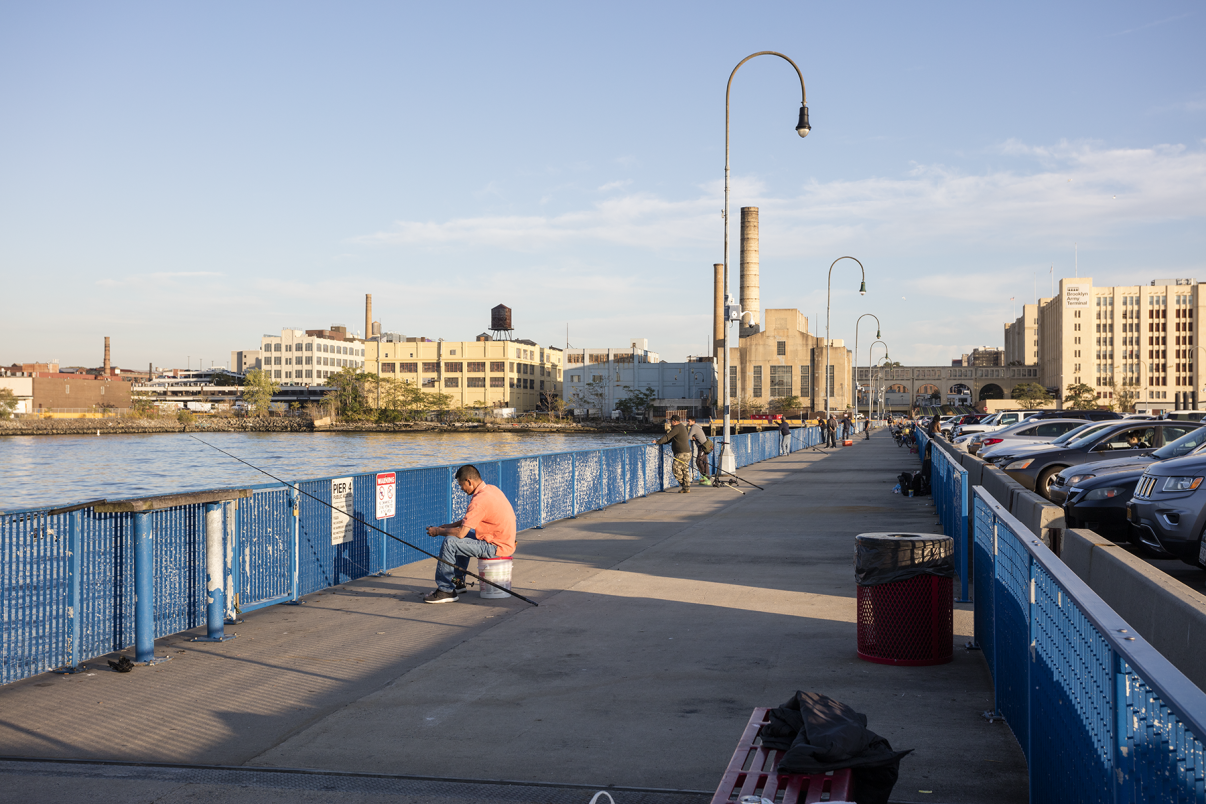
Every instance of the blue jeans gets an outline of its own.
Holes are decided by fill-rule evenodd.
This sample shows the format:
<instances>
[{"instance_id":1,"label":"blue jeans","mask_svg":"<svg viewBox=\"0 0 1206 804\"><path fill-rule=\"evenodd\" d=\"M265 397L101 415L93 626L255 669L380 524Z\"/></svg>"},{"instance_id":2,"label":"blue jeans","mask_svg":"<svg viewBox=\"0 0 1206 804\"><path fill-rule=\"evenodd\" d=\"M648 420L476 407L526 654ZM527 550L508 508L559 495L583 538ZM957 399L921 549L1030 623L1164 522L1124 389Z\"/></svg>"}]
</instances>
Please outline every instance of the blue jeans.
<instances>
[{"instance_id":1,"label":"blue jeans","mask_svg":"<svg viewBox=\"0 0 1206 804\"><path fill-rule=\"evenodd\" d=\"M791 442L791 434L782 434L781 436L780 455L790 454Z\"/></svg>"},{"instance_id":2,"label":"blue jeans","mask_svg":"<svg viewBox=\"0 0 1206 804\"><path fill-rule=\"evenodd\" d=\"M462 575L467 569L470 557L478 557L491 558L495 557L496 549L495 545L478 539L472 535L463 538L445 537L440 552L440 558L459 567L459 573L449 564L441 562L437 565L435 577L438 590L449 592L454 591L453 579L454 573Z\"/></svg>"}]
</instances>

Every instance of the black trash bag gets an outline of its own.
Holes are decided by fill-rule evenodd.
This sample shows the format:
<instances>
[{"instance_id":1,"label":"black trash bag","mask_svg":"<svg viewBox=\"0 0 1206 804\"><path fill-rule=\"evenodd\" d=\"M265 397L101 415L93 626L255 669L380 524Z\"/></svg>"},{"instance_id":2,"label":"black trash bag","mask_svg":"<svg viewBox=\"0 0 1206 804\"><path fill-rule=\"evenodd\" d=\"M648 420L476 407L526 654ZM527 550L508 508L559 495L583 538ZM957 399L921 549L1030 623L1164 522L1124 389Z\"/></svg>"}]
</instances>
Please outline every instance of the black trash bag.
<instances>
[{"instance_id":1,"label":"black trash bag","mask_svg":"<svg viewBox=\"0 0 1206 804\"><path fill-rule=\"evenodd\" d=\"M914 473L905 471L898 476L898 480L902 493L912 488L913 484Z\"/></svg>"},{"instance_id":2,"label":"black trash bag","mask_svg":"<svg viewBox=\"0 0 1206 804\"><path fill-rule=\"evenodd\" d=\"M770 712L768 724L762 728L761 740L764 747L784 751L777 768L780 773L816 774L848 768L852 769L854 801L858 804L887 804L898 777L900 759L913 750L894 751L887 740L868 730L866 716L841 703L821 694L798 691L791 700Z\"/></svg>"},{"instance_id":3,"label":"black trash bag","mask_svg":"<svg viewBox=\"0 0 1206 804\"><path fill-rule=\"evenodd\" d=\"M953 538L939 534L879 533L865 533L855 537L855 567L856 583L860 586L872 586L904 580L924 574L952 578L956 576Z\"/></svg>"}]
</instances>

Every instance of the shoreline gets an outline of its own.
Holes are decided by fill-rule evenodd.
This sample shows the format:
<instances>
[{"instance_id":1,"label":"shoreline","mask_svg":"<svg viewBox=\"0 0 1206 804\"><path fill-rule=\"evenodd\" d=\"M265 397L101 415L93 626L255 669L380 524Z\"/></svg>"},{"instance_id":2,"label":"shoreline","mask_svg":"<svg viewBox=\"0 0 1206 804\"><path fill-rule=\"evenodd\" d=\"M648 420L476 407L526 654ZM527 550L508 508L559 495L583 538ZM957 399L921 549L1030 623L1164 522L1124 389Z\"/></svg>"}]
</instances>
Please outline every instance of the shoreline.
<instances>
[{"instance_id":1,"label":"shoreline","mask_svg":"<svg viewBox=\"0 0 1206 804\"><path fill-rule=\"evenodd\" d=\"M609 422L583 424L572 422L491 423L473 422L444 423L416 422L386 424L350 422L316 426L313 420L281 417L211 418L199 417L185 425L174 418L31 419L15 420L0 420L0 436L126 434L229 432L313 433L342 432L415 433L586 433L595 434L664 433L663 427L646 423L628 422L622 424Z\"/></svg>"}]
</instances>

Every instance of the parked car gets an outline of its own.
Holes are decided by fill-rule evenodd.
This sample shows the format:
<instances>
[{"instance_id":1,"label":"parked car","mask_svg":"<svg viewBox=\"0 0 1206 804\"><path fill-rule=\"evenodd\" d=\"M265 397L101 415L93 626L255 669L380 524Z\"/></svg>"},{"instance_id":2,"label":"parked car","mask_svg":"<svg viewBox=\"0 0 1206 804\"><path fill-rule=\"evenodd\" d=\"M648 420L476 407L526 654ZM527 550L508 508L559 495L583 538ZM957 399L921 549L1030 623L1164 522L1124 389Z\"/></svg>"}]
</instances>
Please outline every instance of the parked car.
<instances>
[{"instance_id":1,"label":"parked car","mask_svg":"<svg viewBox=\"0 0 1206 804\"><path fill-rule=\"evenodd\" d=\"M1053 446L1059 446L1094 432L1098 432L1115 425L1115 422L1086 422L1080 427L1070 431L1055 439L1049 444L1016 445L1007 449L995 450L991 456L984 455L978 456L1000 468L1021 456L1038 452Z\"/></svg>"},{"instance_id":2,"label":"parked car","mask_svg":"<svg viewBox=\"0 0 1206 804\"><path fill-rule=\"evenodd\" d=\"M1008 449L1021 444L1049 444L1063 434L1082 427L1086 422L1081 419L1028 419L1016 424L991 433L984 433L973 436L968 443L968 453L976 454L986 459L997 449Z\"/></svg>"},{"instance_id":3,"label":"parked car","mask_svg":"<svg viewBox=\"0 0 1206 804\"><path fill-rule=\"evenodd\" d=\"M1136 479L1148 465L1157 461L1180 457L1190 454L1206 443L1206 428L1199 423L1185 422L1164 428L1164 438L1166 444L1149 455L1135 455L1088 462L1071 467L1054 478L1051 486L1049 500L1058 505L1064 505L1074 489L1080 488L1088 481L1100 476L1133 471ZM1175 434L1177 430L1183 431L1179 438Z\"/></svg>"},{"instance_id":4,"label":"parked car","mask_svg":"<svg viewBox=\"0 0 1206 804\"><path fill-rule=\"evenodd\" d=\"M1172 558L1150 535L1131 526L1127 518L1127 504L1131 499L1137 483L1151 464L1161 460L1167 460L1206 451L1206 427L1200 427L1156 451L1141 465L1125 460L1121 462L1108 461L1097 464L1084 464L1076 469L1075 483L1067 487L1063 504L1067 527L1085 527L1111 539L1129 539L1143 552L1151 557Z\"/></svg>"},{"instance_id":5,"label":"parked car","mask_svg":"<svg viewBox=\"0 0 1206 804\"><path fill-rule=\"evenodd\" d=\"M944 434L949 435L956 426L976 423L988 417L989 414L973 413L971 414L964 414L950 419L942 423L940 427Z\"/></svg>"},{"instance_id":6,"label":"parked car","mask_svg":"<svg viewBox=\"0 0 1206 804\"><path fill-rule=\"evenodd\" d=\"M1114 411L1101 409L1079 410L1068 409L1058 410L1053 409L1038 411L1036 418L1076 418L1095 421L1117 420L1125 417Z\"/></svg>"},{"instance_id":7,"label":"parked car","mask_svg":"<svg viewBox=\"0 0 1206 804\"><path fill-rule=\"evenodd\" d=\"M1037 411L1001 411L973 424L960 426L953 432L956 437L964 435L986 432L990 432L1032 417L1037 414Z\"/></svg>"},{"instance_id":8,"label":"parked car","mask_svg":"<svg viewBox=\"0 0 1206 804\"><path fill-rule=\"evenodd\" d=\"M1171 420L1192 421L1201 421L1206 418L1206 411L1190 410L1180 410L1165 413L1162 418Z\"/></svg>"},{"instance_id":9,"label":"parked car","mask_svg":"<svg viewBox=\"0 0 1206 804\"><path fill-rule=\"evenodd\" d=\"M1015 460L1002 467L1007 474L1025 487L1049 498L1051 486L1057 474L1068 467L1112 457L1125 457L1142 454L1147 455L1165 444L1164 433L1167 428L1174 427L1169 443L1185 433L1183 423L1160 421L1134 423L1122 421L1097 432L1077 439L1060 446L1053 445Z\"/></svg>"},{"instance_id":10,"label":"parked car","mask_svg":"<svg viewBox=\"0 0 1206 804\"><path fill-rule=\"evenodd\" d=\"M1127 504L1128 520L1139 532L1139 539L1154 541L1157 545L1185 563L1196 566L1206 566L1202 553L1203 531L1206 526L1206 487L1202 484L1206 476L1206 455L1200 453L1150 464L1138 481L1133 497Z\"/></svg>"}]
</instances>

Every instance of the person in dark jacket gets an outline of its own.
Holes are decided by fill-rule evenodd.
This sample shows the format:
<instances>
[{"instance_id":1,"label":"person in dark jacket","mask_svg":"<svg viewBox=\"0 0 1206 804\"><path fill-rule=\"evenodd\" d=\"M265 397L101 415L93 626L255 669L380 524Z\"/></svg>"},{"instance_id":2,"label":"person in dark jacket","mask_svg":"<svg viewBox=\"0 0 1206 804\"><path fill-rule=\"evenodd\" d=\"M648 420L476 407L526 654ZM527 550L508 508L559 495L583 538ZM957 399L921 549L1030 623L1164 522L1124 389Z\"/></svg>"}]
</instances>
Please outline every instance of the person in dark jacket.
<instances>
[{"instance_id":1,"label":"person in dark jacket","mask_svg":"<svg viewBox=\"0 0 1206 804\"><path fill-rule=\"evenodd\" d=\"M824 422L826 438L827 440L826 446L832 448L837 448L836 438L837 426L837 420L835 415L831 414Z\"/></svg>"},{"instance_id":2,"label":"person in dark jacket","mask_svg":"<svg viewBox=\"0 0 1206 804\"><path fill-rule=\"evenodd\" d=\"M778 424L778 428L781 436L780 455L790 454L791 448L791 429L785 417L781 418Z\"/></svg>"},{"instance_id":3,"label":"person in dark jacket","mask_svg":"<svg viewBox=\"0 0 1206 804\"><path fill-rule=\"evenodd\" d=\"M658 445L670 443L672 447L673 457L673 473L680 486L680 493L689 493L691 482L691 450L689 433L676 414L670 418L671 428L662 438L652 442Z\"/></svg>"},{"instance_id":4,"label":"person in dark jacket","mask_svg":"<svg viewBox=\"0 0 1206 804\"><path fill-rule=\"evenodd\" d=\"M705 451L704 445L710 443L708 438L703 429L697 422L695 416L688 416L686 422L688 431L689 441L695 450L695 464L700 476L699 484L705 486L712 485L709 476L709 464L708 455L711 450Z\"/></svg>"}]
</instances>

